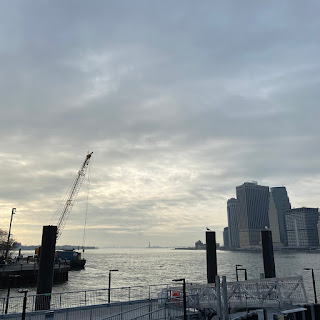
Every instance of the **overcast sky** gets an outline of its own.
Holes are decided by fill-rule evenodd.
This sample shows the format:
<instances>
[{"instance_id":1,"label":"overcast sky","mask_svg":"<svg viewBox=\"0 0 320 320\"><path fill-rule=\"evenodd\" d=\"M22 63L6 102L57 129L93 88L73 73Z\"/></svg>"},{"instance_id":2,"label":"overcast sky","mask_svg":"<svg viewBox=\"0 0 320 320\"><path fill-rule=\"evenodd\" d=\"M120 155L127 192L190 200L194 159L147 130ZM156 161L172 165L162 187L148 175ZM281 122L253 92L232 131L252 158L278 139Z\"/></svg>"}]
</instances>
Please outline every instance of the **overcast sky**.
<instances>
[{"instance_id":1,"label":"overcast sky","mask_svg":"<svg viewBox=\"0 0 320 320\"><path fill-rule=\"evenodd\" d=\"M149 240L153 246L193 245L199 238L204 242L206 226L218 232L217 237L221 242L221 232L227 224L226 201L235 195L235 186L254 179L264 186L286 186L292 206L319 207L320 166L319 130L320 72L320 1L269 1L244 0L224 1L139 1L81 1L77 0L59 1L13 1L2 1L0 15L0 132L1 136L0 155L0 227L8 230L12 206L18 209L13 221L12 232L16 239L24 244L40 244L42 226L52 223L52 218L77 173L88 151L93 151L89 181L85 181L58 244L82 244L84 222L87 211L86 244L100 246L148 246Z\"/></svg>"}]
</instances>

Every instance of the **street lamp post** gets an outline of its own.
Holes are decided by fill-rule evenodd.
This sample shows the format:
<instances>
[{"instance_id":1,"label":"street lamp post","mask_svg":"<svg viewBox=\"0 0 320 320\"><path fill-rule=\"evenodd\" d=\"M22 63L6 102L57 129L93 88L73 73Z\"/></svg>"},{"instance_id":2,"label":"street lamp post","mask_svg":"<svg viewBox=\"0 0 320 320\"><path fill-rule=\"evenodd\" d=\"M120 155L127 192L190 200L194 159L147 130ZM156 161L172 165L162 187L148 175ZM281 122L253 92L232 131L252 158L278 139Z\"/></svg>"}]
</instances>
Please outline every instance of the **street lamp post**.
<instances>
[{"instance_id":1,"label":"street lamp post","mask_svg":"<svg viewBox=\"0 0 320 320\"><path fill-rule=\"evenodd\" d=\"M24 293L23 306L22 316L21 320L25 320L26 316L26 309L27 297L28 289L21 289L17 291L20 293Z\"/></svg>"},{"instance_id":2,"label":"street lamp post","mask_svg":"<svg viewBox=\"0 0 320 320\"><path fill-rule=\"evenodd\" d=\"M187 316L186 301L186 285L185 278L180 278L182 279L175 279L171 281L178 282L182 281L183 283L183 300L184 316L184 320L187 320Z\"/></svg>"},{"instance_id":3,"label":"street lamp post","mask_svg":"<svg viewBox=\"0 0 320 320\"><path fill-rule=\"evenodd\" d=\"M313 289L314 293L314 299L316 305L317 303L317 296L315 283L314 270L313 268L304 268L304 270L311 270L312 272Z\"/></svg>"},{"instance_id":4,"label":"street lamp post","mask_svg":"<svg viewBox=\"0 0 320 320\"><path fill-rule=\"evenodd\" d=\"M116 269L111 269L113 270L109 270L109 283L108 298L108 303L110 303L111 293L111 272L115 272L120 270Z\"/></svg>"},{"instance_id":5,"label":"street lamp post","mask_svg":"<svg viewBox=\"0 0 320 320\"><path fill-rule=\"evenodd\" d=\"M5 263L7 260L9 248L9 242L10 238L11 230L13 215L14 214L16 213L16 208L12 208L12 210L10 224L8 236L7 245L5 255Z\"/></svg>"},{"instance_id":6,"label":"street lamp post","mask_svg":"<svg viewBox=\"0 0 320 320\"><path fill-rule=\"evenodd\" d=\"M239 264L236 264L236 280L238 283L238 271L239 269L237 268L243 266Z\"/></svg>"}]
</instances>

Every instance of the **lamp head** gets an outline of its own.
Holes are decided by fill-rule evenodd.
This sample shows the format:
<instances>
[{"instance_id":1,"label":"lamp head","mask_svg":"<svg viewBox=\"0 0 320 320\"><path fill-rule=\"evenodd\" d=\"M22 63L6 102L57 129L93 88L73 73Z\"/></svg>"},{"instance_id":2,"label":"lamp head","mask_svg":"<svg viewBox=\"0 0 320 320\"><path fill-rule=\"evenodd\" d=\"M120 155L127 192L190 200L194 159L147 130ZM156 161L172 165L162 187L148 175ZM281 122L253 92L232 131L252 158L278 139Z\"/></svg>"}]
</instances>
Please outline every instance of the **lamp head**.
<instances>
[{"instance_id":1,"label":"lamp head","mask_svg":"<svg viewBox=\"0 0 320 320\"><path fill-rule=\"evenodd\" d=\"M21 293L26 293L30 290L26 289L19 289L18 292Z\"/></svg>"},{"instance_id":2,"label":"lamp head","mask_svg":"<svg viewBox=\"0 0 320 320\"><path fill-rule=\"evenodd\" d=\"M175 282L185 281L185 278L180 278L182 279L177 279L171 280Z\"/></svg>"},{"instance_id":3,"label":"lamp head","mask_svg":"<svg viewBox=\"0 0 320 320\"><path fill-rule=\"evenodd\" d=\"M15 214L16 212L16 208L12 208L12 214Z\"/></svg>"}]
</instances>

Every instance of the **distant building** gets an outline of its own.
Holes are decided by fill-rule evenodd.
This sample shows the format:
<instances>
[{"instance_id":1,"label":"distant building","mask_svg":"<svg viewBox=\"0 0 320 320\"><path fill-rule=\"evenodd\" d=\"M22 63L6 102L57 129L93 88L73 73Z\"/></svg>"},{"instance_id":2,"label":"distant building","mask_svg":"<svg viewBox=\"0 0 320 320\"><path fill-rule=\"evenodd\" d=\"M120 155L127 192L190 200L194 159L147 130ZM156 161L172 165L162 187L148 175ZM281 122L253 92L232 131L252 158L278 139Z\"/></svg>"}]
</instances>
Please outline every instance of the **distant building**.
<instances>
[{"instance_id":1,"label":"distant building","mask_svg":"<svg viewBox=\"0 0 320 320\"><path fill-rule=\"evenodd\" d=\"M227 249L231 248L229 246L229 240L228 227L225 227L223 233L224 247Z\"/></svg>"},{"instance_id":2,"label":"distant building","mask_svg":"<svg viewBox=\"0 0 320 320\"><path fill-rule=\"evenodd\" d=\"M290 247L319 247L319 236L318 231L319 213L318 208L310 208L302 207L288 210L284 212L286 224L288 245Z\"/></svg>"},{"instance_id":3,"label":"distant building","mask_svg":"<svg viewBox=\"0 0 320 320\"><path fill-rule=\"evenodd\" d=\"M287 246L287 236L285 219L284 212L291 209L291 204L290 204L286 189L285 187L274 187L270 189L269 212L269 217L270 227L272 234L273 241L275 245L280 245Z\"/></svg>"},{"instance_id":4,"label":"distant building","mask_svg":"<svg viewBox=\"0 0 320 320\"><path fill-rule=\"evenodd\" d=\"M230 249L238 248L239 246L239 235L238 228L237 213L236 209L237 205L237 200L234 198L230 198L227 202L227 207L228 225L229 245Z\"/></svg>"},{"instance_id":5,"label":"distant building","mask_svg":"<svg viewBox=\"0 0 320 320\"><path fill-rule=\"evenodd\" d=\"M197 240L199 241L195 242L195 249L199 250L204 249L206 249L206 244L203 244L201 240Z\"/></svg>"},{"instance_id":6,"label":"distant building","mask_svg":"<svg viewBox=\"0 0 320 320\"><path fill-rule=\"evenodd\" d=\"M269 226L268 207L269 209L269 187L258 185L256 181L251 183L247 182L242 185L236 187L237 201L237 212L239 236L240 248L247 247L256 246L261 243L261 230Z\"/></svg>"}]
</instances>

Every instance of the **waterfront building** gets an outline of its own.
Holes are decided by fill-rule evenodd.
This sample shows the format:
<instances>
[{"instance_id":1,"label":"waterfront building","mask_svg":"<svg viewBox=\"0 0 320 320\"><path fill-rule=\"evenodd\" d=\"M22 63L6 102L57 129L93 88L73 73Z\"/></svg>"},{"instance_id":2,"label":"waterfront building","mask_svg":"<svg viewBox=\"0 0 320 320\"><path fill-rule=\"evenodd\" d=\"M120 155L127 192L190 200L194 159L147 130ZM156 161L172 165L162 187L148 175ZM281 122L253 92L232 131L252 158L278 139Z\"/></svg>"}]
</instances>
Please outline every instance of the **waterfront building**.
<instances>
[{"instance_id":1,"label":"waterfront building","mask_svg":"<svg viewBox=\"0 0 320 320\"><path fill-rule=\"evenodd\" d=\"M239 247L239 235L238 228L237 213L236 209L237 205L237 200L234 198L230 198L227 202L227 207L228 225L229 245L230 249L234 249Z\"/></svg>"},{"instance_id":2,"label":"waterfront building","mask_svg":"<svg viewBox=\"0 0 320 320\"><path fill-rule=\"evenodd\" d=\"M319 246L319 236L318 232L319 212L318 208L309 208L303 207L301 208L296 208L284 211L285 217L287 233L288 246L291 247L306 247L306 248Z\"/></svg>"},{"instance_id":3,"label":"waterfront building","mask_svg":"<svg viewBox=\"0 0 320 320\"><path fill-rule=\"evenodd\" d=\"M261 230L269 226L268 207L269 209L269 187L258 185L256 181L251 183L247 182L242 185L236 187L237 201L237 212L239 236L240 248L256 246L260 245L261 241Z\"/></svg>"},{"instance_id":4,"label":"waterfront building","mask_svg":"<svg viewBox=\"0 0 320 320\"><path fill-rule=\"evenodd\" d=\"M223 236L224 244L225 249L229 249L229 240L228 227L225 227L223 232Z\"/></svg>"},{"instance_id":5,"label":"waterfront building","mask_svg":"<svg viewBox=\"0 0 320 320\"><path fill-rule=\"evenodd\" d=\"M284 212L291 209L291 204L290 204L288 195L285 187L272 187L270 189L269 212L269 216L270 228L272 232L272 236L274 245L278 246L280 245L287 246L287 236L285 220Z\"/></svg>"}]
</instances>

